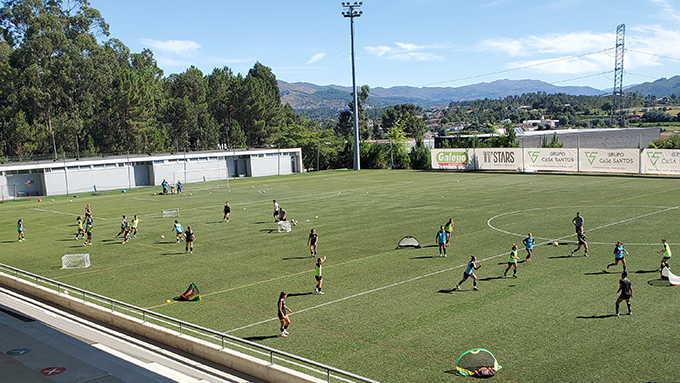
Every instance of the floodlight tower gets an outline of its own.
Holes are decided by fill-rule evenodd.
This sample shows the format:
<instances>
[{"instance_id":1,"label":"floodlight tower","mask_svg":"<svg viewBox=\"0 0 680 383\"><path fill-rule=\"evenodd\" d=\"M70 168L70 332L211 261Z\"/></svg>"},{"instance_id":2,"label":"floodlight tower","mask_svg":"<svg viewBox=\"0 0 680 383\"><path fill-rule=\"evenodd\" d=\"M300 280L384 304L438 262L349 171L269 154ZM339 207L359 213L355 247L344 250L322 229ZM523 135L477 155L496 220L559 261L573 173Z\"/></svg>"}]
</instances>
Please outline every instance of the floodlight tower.
<instances>
[{"instance_id":1,"label":"floodlight tower","mask_svg":"<svg viewBox=\"0 0 680 383\"><path fill-rule=\"evenodd\" d=\"M616 36L615 65L614 80L614 84L611 113L610 118L610 126L613 126L616 114L620 114L620 126L625 127L625 115L623 111L623 94L622 87L623 81L624 63L625 41L625 24L617 25Z\"/></svg>"},{"instance_id":2,"label":"floodlight tower","mask_svg":"<svg viewBox=\"0 0 680 383\"><path fill-rule=\"evenodd\" d=\"M351 43L352 73L353 95L353 109L354 131L354 170L360 170L359 132L358 121L358 98L356 82L355 63L355 53L354 30L354 17L361 17L362 11L355 10L362 6L362 2L354 2L353 4L349 2L343 2L342 5L345 9L342 13L345 18L350 18Z\"/></svg>"}]
</instances>

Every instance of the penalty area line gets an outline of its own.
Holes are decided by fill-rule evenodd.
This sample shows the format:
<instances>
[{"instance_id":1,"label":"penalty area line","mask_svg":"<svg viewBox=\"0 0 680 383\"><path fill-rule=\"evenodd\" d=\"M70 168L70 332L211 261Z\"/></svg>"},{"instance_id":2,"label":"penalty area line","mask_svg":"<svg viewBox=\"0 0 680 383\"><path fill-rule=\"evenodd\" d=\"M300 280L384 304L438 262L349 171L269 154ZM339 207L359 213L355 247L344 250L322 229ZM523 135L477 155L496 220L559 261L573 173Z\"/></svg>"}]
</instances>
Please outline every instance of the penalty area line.
<instances>
[{"instance_id":1,"label":"penalty area line","mask_svg":"<svg viewBox=\"0 0 680 383\"><path fill-rule=\"evenodd\" d=\"M79 216L83 216L82 214L78 214L72 213L63 212L51 210L37 208L33 208L33 210L45 212L48 212L56 214L68 215L77 217ZM104 220L107 221L112 219L109 219L101 217L93 217L96 219Z\"/></svg>"}]
</instances>

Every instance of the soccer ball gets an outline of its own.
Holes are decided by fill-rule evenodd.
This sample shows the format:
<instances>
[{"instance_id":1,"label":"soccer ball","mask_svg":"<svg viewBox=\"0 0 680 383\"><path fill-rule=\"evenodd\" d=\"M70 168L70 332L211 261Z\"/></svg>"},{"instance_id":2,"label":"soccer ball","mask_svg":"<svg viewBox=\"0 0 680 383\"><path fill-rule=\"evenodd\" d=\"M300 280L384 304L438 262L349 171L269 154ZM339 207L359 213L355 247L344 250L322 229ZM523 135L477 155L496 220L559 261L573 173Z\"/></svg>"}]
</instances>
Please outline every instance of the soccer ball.
<instances>
[{"instance_id":1,"label":"soccer ball","mask_svg":"<svg viewBox=\"0 0 680 383\"><path fill-rule=\"evenodd\" d=\"M190 196L192 196L192 193L189 193Z\"/></svg>"},{"instance_id":2,"label":"soccer ball","mask_svg":"<svg viewBox=\"0 0 680 383\"><path fill-rule=\"evenodd\" d=\"M38 199L38 202L42 202L42 199Z\"/></svg>"},{"instance_id":3,"label":"soccer ball","mask_svg":"<svg viewBox=\"0 0 680 383\"><path fill-rule=\"evenodd\" d=\"M155 196L156 194L154 191L153 195Z\"/></svg>"},{"instance_id":4,"label":"soccer ball","mask_svg":"<svg viewBox=\"0 0 680 383\"><path fill-rule=\"evenodd\" d=\"M161 235L160 238L163 239L166 237L163 235Z\"/></svg>"},{"instance_id":5,"label":"soccer ball","mask_svg":"<svg viewBox=\"0 0 680 383\"><path fill-rule=\"evenodd\" d=\"M172 302L168 299L167 301L166 299L166 303L170 303Z\"/></svg>"},{"instance_id":6,"label":"soccer ball","mask_svg":"<svg viewBox=\"0 0 680 383\"><path fill-rule=\"evenodd\" d=\"M74 201L70 200L69 199L69 203L72 203Z\"/></svg>"},{"instance_id":7,"label":"soccer ball","mask_svg":"<svg viewBox=\"0 0 680 383\"><path fill-rule=\"evenodd\" d=\"M551 244L555 247L559 246L558 245L558 242L554 242Z\"/></svg>"},{"instance_id":8,"label":"soccer ball","mask_svg":"<svg viewBox=\"0 0 680 383\"><path fill-rule=\"evenodd\" d=\"M68 295L69 294L67 290L65 290L64 289L63 294Z\"/></svg>"},{"instance_id":9,"label":"soccer ball","mask_svg":"<svg viewBox=\"0 0 680 383\"><path fill-rule=\"evenodd\" d=\"M54 202L54 199L51 199L52 202Z\"/></svg>"}]
</instances>

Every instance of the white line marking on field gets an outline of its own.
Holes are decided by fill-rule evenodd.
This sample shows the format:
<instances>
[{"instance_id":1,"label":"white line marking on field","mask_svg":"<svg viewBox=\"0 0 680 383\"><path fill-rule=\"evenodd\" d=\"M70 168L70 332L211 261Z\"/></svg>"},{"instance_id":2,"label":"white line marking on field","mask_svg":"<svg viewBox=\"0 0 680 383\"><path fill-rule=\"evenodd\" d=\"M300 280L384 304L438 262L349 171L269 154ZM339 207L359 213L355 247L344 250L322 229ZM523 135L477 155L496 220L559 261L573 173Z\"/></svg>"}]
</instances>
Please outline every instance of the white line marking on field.
<instances>
[{"instance_id":1,"label":"white line marking on field","mask_svg":"<svg viewBox=\"0 0 680 383\"><path fill-rule=\"evenodd\" d=\"M467 266L467 263L464 264L422 275L398 282L338 299L296 311L289 314L290 315L301 313L343 301L382 290L436 275L447 272ZM680 206L675 206L659 211L650 213L604 225L588 230L593 231L641 218L671 210L680 208ZM225 332L230 333L273 321L278 320L278 318L270 318L265 320L254 323L234 329ZM576 235L576 233L553 239L537 244L536 246L544 245L556 241L562 240ZM511 252L505 252L500 254L485 258L478 261L480 263L507 255ZM529 209L524 211L536 210L540 210L540 208L535 209ZM510 212L503 215L511 214Z\"/></svg>"},{"instance_id":2,"label":"white line marking on field","mask_svg":"<svg viewBox=\"0 0 680 383\"><path fill-rule=\"evenodd\" d=\"M83 215L71 213L57 211L44 209L37 208L33 208L33 210L58 214L68 215L77 217L79 216L83 216ZM94 217L95 219L106 220L112 220L110 219L100 217Z\"/></svg>"},{"instance_id":3,"label":"white line marking on field","mask_svg":"<svg viewBox=\"0 0 680 383\"><path fill-rule=\"evenodd\" d=\"M639 216L616 222L596 228L587 231L592 231L627 222L648 216L653 215L680 208L680 206L671 207L655 206L626 206L604 205L592 206L593 207L605 207L618 208L622 207L633 208L653 208L664 209L659 211L644 214ZM520 210L498 214L492 217L487 221L487 225L492 229L502 233L515 236L523 237L526 235L511 232L500 229L491 225L491 221L500 217L524 212L555 209L573 208L570 206L559 206L555 207L536 208ZM534 237L535 239L548 240L548 238ZM652 244L644 244L648 246ZM594 241L592 244L596 244Z\"/></svg>"},{"instance_id":4,"label":"white line marking on field","mask_svg":"<svg viewBox=\"0 0 680 383\"><path fill-rule=\"evenodd\" d=\"M140 197L132 197L132 199L139 200L155 202L161 202L161 200L148 198Z\"/></svg>"}]
</instances>

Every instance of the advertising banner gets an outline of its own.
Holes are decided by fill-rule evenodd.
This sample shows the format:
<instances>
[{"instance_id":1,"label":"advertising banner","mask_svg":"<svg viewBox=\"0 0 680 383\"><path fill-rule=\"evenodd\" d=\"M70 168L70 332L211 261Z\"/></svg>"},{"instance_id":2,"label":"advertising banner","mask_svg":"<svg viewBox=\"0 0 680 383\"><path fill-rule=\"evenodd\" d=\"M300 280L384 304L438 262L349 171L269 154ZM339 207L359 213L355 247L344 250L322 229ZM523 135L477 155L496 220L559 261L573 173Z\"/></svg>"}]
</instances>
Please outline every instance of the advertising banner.
<instances>
[{"instance_id":1,"label":"advertising banner","mask_svg":"<svg viewBox=\"0 0 680 383\"><path fill-rule=\"evenodd\" d=\"M640 153L638 149L579 149L579 159L580 171L585 172L620 173L638 173L640 170Z\"/></svg>"},{"instance_id":2,"label":"advertising banner","mask_svg":"<svg viewBox=\"0 0 680 383\"><path fill-rule=\"evenodd\" d=\"M643 174L661 174L676 175L680 174L680 150L660 149L645 149L641 156L641 165Z\"/></svg>"},{"instance_id":3,"label":"advertising banner","mask_svg":"<svg viewBox=\"0 0 680 383\"><path fill-rule=\"evenodd\" d=\"M518 148L477 148L475 151L477 165L479 170L507 170L522 171L522 149Z\"/></svg>"},{"instance_id":4,"label":"advertising banner","mask_svg":"<svg viewBox=\"0 0 680 383\"><path fill-rule=\"evenodd\" d=\"M528 148L524 150L524 169L528 171L553 171L578 172L577 153L577 149L549 148Z\"/></svg>"},{"instance_id":5,"label":"advertising banner","mask_svg":"<svg viewBox=\"0 0 680 383\"><path fill-rule=\"evenodd\" d=\"M449 170L470 170L474 169L473 164L472 149L431 149L432 169Z\"/></svg>"}]
</instances>

